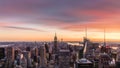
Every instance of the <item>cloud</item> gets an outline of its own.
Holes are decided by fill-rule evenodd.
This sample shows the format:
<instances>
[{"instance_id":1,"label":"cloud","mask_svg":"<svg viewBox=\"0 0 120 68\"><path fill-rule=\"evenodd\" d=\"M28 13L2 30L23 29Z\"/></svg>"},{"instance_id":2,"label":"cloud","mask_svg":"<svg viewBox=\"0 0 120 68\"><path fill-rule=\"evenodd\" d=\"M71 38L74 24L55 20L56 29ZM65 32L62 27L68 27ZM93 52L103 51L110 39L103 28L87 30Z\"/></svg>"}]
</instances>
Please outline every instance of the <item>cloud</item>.
<instances>
[{"instance_id":1,"label":"cloud","mask_svg":"<svg viewBox=\"0 0 120 68\"><path fill-rule=\"evenodd\" d=\"M63 29L68 29L66 28L73 30L78 30L80 29L79 25L86 26L81 24L89 24L89 26L91 22L100 23L102 22L98 22L104 19L112 19L112 17L120 15L120 0L91 0L72 0L15 0L9 1L5 0L1 0L0 3L0 9L1 9L0 13L1 17L8 18L10 18L11 17L16 19L17 18L21 20L21 18L23 18L29 21L33 21L31 22L23 22L24 24L28 24L29 26L29 23L36 24L36 25L41 24L45 24L43 25L54 27L52 26ZM106 20L107 21L103 23L106 23L110 21ZM71 27L72 25L72 28L67 28L70 27Z\"/></svg>"},{"instance_id":2,"label":"cloud","mask_svg":"<svg viewBox=\"0 0 120 68\"><path fill-rule=\"evenodd\" d=\"M15 29L22 30L26 30L35 31L46 32L44 31L39 29L31 28L23 27L11 26L2 26L4 28Z\"/></svg>"}]
</instances>

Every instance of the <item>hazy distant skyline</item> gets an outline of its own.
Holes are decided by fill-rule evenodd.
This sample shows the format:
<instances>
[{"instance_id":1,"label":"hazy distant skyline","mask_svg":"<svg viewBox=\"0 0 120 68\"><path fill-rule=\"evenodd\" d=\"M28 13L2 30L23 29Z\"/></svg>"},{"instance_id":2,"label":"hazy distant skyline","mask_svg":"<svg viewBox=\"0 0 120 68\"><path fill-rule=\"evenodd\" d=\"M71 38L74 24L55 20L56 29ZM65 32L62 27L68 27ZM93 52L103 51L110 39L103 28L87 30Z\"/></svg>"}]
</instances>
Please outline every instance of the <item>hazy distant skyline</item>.
<instances>
[{"instance_id":1,"label":"hazy distant skyline","mask_svg":"<svg viewBox=\"0 0 120 68\"><path fill-rule=\"evenodd\" d=\"M120 39L120 0L0 0L0 40L3 41L52 41L54 36L55 31L56 32L59 39L59 40L62 39L65 41L81 41L83 37L84 35L85 37L85 27L89 28L88 29L88 38L94 41L98 40L102 41L104 37L104 33L103 32L105 27L106 31L106 38L110 41L119 41Z\"/></svg>"}]
</instances>

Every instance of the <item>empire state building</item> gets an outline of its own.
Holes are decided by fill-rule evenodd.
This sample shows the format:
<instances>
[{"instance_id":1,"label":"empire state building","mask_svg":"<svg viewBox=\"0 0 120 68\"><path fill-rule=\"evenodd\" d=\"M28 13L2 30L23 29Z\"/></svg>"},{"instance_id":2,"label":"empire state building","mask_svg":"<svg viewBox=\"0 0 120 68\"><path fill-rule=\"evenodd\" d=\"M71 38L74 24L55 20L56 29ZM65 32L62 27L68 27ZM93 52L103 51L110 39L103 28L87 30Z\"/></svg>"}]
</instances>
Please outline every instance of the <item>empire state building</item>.
<instances>
[{"instance_id":1,"label":"empire state building","mask_svg":"<svg viewBox=\"0 0 120 68\"><path fill-rule=\"evenodd\" d=\"M55 54L57 54L58 50L58 43L56 34L55 32L54 41L53 52Z\"/></svg>"},{"instance_id":2,"label":"empire state building","mask_svg":"<svg viewBox=\"0 0 120 68\"><path fill-rule=\"evenodd\" d=\"M57 48L57 37L55 32L54 43L54 47Z\"/></svg>"}]
</instances>

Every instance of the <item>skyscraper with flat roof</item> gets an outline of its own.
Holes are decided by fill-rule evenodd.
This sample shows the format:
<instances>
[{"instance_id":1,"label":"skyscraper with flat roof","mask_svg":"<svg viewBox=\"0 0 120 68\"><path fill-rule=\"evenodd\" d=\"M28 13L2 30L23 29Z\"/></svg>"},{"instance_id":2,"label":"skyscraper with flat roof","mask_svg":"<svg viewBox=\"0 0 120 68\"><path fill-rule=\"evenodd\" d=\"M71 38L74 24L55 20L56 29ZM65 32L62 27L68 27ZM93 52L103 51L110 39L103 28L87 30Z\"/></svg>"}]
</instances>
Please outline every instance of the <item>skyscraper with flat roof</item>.
<instances>
[{"instance_id":1,"label":"skyscraper with flat roof","mask_svg":"<svg viewBox=\"0 0 120 68\"><path fill-rule=\"evenodd\" d=\"M70 68L70 50L65 49L61 49L60 51L59 49L59 55L58 59L60 60L58 60L59 64L59 68Z\"/></svg>"},{"instance_id":2,"label":"skyscraper with flat roof","mask_svg":"<svg viewBox=\"0 0 120 68\"><path fill-rule=\"evenodd\" d=\"M8 47L7 50L7 58L11 60L12 61L14 61L15 56L14 53L14 48L12 47Z\"/></svg>"},{"instance_id":3,"label":"skyscraper with flat roof","mask_svg":"<svg viewBox=\"0 0 120 68\"><path fill-rule=\"evenodd\" d=\"M12 47L7 47L6 50L7 55L6 53L7 61L7 66L8 68L12 68L13 66L14 61L15 57L14 52L14 48Z\"/></svg>"},{"instance_id":4,"label":"skyscraper with flat roof","mask_svg":"<svg viewBox=\"0 0 120 68\"><path fill-rule=\"evenodd\" d=\"M46 57L45 46L43 45L41 46L40 47L40 67L46 67L47 62Z\"/></svg>"},{"instance_id":5,"label":"skyscraper with flat roof","mask_svg":"<svg viewBox=\"0 0 120 68\"><path fill-rule=\"evenodd\" d=\"M0 59L3 59L5 56L5 48L0 48Z\"/></svg>"}]
</instances>

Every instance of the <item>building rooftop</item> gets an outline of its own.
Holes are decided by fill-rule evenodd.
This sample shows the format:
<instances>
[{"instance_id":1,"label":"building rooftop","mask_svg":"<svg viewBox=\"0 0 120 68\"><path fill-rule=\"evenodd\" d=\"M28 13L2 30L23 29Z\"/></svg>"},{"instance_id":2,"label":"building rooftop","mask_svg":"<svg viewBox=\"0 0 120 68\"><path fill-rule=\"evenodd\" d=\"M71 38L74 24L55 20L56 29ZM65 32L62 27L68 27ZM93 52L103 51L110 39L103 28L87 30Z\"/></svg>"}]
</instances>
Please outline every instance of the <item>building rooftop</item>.
<instances>
[{"instance_id":1,"label":"building rooftop","mask_svg":"<svg viewBox=\"0 0 120 68\"><path fill-rule=\"evenodd\" d=\"M83 58L79 60L78 59L77 63L89 64L93 63L85 58Z\"/></svg>"},{"instance_id":2,"label":"building rooftop","mask_svg":"<svg viewBox=\"0 0 120 68\"><path fill-rule=\"evenodd\" d=\"M62 49L61 48L60 52L70 52L70 50Z\"/></svg>"}]
</instances>

